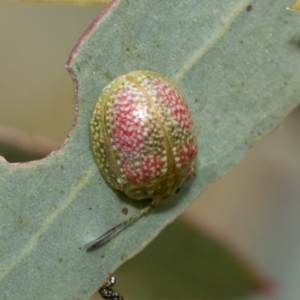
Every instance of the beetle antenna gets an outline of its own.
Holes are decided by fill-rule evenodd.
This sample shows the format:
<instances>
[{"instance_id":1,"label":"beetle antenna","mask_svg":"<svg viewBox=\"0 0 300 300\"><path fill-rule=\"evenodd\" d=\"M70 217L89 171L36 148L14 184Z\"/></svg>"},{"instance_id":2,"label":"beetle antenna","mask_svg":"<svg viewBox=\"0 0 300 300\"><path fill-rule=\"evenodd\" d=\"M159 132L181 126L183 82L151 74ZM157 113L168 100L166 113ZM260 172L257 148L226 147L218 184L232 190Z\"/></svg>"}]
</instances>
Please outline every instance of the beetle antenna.
<instances>
[{"instance_id":1,"label":"beetle antenna","mask_svg":"<svg viewBox=\"0 0 300 300\"><path fill-rule=\"evenodd\" d=\"M125 227L137 220L142 216L148 212L150 211L150 210L153 206L152 202L151 204L146 207L143 209L137 214L133 216L128 219L123 221L116 225L100 236L94 240L89 243L84 246L87 247L87 252L93 251L106 241L108 238Z\"/></svg>"}]
</instances>

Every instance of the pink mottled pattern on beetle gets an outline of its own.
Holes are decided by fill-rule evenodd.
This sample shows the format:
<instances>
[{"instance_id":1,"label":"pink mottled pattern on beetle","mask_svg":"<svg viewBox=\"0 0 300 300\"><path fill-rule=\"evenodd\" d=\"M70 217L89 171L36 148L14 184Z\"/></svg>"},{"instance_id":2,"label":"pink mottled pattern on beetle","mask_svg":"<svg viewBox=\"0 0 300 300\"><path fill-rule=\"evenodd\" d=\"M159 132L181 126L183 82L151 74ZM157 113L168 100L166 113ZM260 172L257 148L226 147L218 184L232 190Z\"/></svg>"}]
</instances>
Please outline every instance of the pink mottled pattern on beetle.
<instances>
[{"instance_id":1,"label":"pink mottled pattern on beetle","mask_svg":"<svg viewBox=\"0 0 300 300\"><path fill-rule=\"evenodd\" d=\"M188 131L191 131L193 127L191 115L188 108L187 104L181 96L173 87L159 79L154 79L151 83L151 88L157 93L158 97L164 101L166 105L170 110L173 116L182 128L184 128ZM178 152L179 158L179 162L183 165L193 161L196 156L197 152L197 148L195 143L188 142L180 147Z\"/></svg>"},{"instance_id":2,"label":"pink mottled pattern on beetle","mask_svg":"<svg viewBox=\"0 0 300 300\"><path fill-rule=\"evenodd\" d=\"M179 153L180 163L183 164L183 165L188 163L194 159L197 153L197 149L195 144L191 143L189 143L184 145L180 148Z\"/></svg>"},{"instance_id":3,"label":"pink mottled pattern on beetle","mask_svg":"<svg viewBox=\"0 0 300 300\"><path fill-rule=\"evenodd\" d=\"M141 148L144 140L144 129L142 125L142 118L137 114L136 101L136 94L123 91L117 94L114 104L114 110L113 129L111 134L111 138L114 144L118 150L124 153L138 152Z\"/></svg>"},{"instance_id":4,"label":"pink mottled pattern on beetle","mask_svg":"<svg viewBox=\"0 0 300 300\"><path fill-rule=\"evenodd\" d=\"M159 156L150 156L146 158L143 161L140 168L133 168L132 164L127 163L129 162L124 161L121 166L121 168L123 171L127 179L132 182L139 182L140 180L153 178L154 177L160 175L163 164Z\"/></svg>"},{"instance_id":5,"label":"pink mottled pattern on beetle","mask_svg":"<svg viewBox=\"0 0 300 300\"><path fill-rule=\"evenodd\" d=\"M131 182L136 183L146 179L152 178L156 176L163 175L162 171L164 165L158 153L145 153L145 141L148 137L147 132L147 125L149 128L149 113L141 108L147 101L142 95L138 93L137 89L133 84L129 87L121 89L115 94L115 99L113 107L113 124L110 136L114 146L117 148L120 162L119 163L120 172Z\"/></svg>"},{"instance_id":6,"label":"pink mottled pattern on beetle","mask_svg":"<svg viewBox=\"0 0 300 300\"><path fill-rule=\"evenodd\" d=\"M128 82L117 90L112 96L113 102L110 134L110 138L114 146L120 172L129 182L136 183L164 175L168 169L167 151L173 151L176 167L178 168L193 161L197 153L195 141L188 138L190 136L194 136L191 116L186 103L179 93L171 86L162 80L151 78L144 79L141 77L139 83L144 89L143 94L140 89L134 82ZM162 125L169 136L172 145L168 146L163 132ZM169 120L169 126L165 122ZM167 147L173 148L168 150Z\"/></svg>"},{"instance_id":7,"label":"pink mottled pattern on beetle","mask_svg":"<svg viewBox=\"0 0 300 300\"><path fill-rule=\"evenodd\" d=\"M186 129L191 130L192 126L192 121L191 116L186 103L173 87L172 87L168 84L160 80L156 79L152 81L152 86L153 90L157 93L160 98L165 101L166 106L170 109L172 114L181 126Z\"/></svg>"}]
</instances>

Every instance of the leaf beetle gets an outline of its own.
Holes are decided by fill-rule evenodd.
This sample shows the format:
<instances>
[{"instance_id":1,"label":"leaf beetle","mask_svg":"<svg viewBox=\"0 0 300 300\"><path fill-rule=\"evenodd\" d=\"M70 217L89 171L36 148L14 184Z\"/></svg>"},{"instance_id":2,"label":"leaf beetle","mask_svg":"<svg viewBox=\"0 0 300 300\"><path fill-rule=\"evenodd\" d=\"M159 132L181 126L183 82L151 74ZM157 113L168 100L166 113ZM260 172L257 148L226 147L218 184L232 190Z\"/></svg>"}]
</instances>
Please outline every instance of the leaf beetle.
<instances>
[{"instance_id":1,"label":"leaf beetle","mask_svg":"<svg viewBox=\"0 0 300 300\"><path fill-rule=\"evenodd\" d=\"M90 251L96 248L115 232L134 221L147 212L154 206L164 203L172 198L176 193L181 185L192 172L197 150L196 138L190 112L181 92L174 82L160 73L149 71L140 70L128 73L113 80L102 92L95 106L90 124L90 138L92 151L97 165L104 179L112 188L122 191L129 197L136 200L151 199L151 203L138 214L116 225L104 234L87 245L87 250Z\"/></svg>"}]
</instances>

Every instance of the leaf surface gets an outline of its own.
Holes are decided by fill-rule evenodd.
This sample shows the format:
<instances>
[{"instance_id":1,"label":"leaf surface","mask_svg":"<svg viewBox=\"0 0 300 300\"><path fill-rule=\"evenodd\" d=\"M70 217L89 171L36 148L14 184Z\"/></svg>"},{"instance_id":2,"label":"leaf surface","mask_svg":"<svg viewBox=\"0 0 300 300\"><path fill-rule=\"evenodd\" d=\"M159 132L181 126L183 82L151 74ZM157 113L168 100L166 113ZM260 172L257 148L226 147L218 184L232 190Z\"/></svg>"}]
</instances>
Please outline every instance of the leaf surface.
<instances>
[{"instance_id":1,"label":"leaf surface","mask_svg":"<svg viewBox=\"0 0 300 300\"><path fill-rule=\"evenodd\" d=\"M46 299L52 300L87 299L99 286L104 279L123 262L145 247L164 227L175 219L208 184L220 177L242 159L246 150L262 135L278 126L283 118L298 104L300 97L300 64L299 33L300 17L286 10L288 3L284 0L251 1L247 0L221 1L171 1L123 0L112 2L104 13L85 32L72 52L67 66L76 83L76 118L70 136L61 149L41 161L12 165L0 160L0 182L1 186L0 203L0 299ZM84 245L117 223L140 210L143 204L132 201L108 187L101 176L94 162L89 143L89 123L94 105L101 91L111 80L120 75L137 69L148 69L160 72L176 81L185 96L192 112L199 144L199 152L195 166L196 176L186 182L177 196L167 204L158 208L111 239L96 251L86 254ZM130 210L126 217L121 212L125 206Z\"/></svg>"}]
</instances>

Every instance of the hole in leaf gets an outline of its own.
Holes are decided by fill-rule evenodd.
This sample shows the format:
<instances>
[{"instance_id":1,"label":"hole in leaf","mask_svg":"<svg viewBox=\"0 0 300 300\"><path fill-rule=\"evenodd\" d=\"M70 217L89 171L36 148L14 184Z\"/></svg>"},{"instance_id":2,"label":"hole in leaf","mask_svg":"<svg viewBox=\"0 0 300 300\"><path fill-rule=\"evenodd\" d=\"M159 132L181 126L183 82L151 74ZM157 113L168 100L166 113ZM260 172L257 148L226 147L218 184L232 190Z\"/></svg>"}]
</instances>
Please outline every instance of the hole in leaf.
<instances>
[{"instance_id":1,"label":"hole in leaf","mask_svg":"<svg viewBox=\"0 0 300 300\"><path fill-rule=\"evenodd\" d=\"M0 155L10 162L20 162L41 159L60 146L69 134L74 117L74 85L65 67L68 56L81 34L99 12L92 7L86 8L73 7L29 5L20 2L4 0L0 4L0 43L1 53L0 60L1 64L0 73Z\"/></svg>"}]
</instances>

